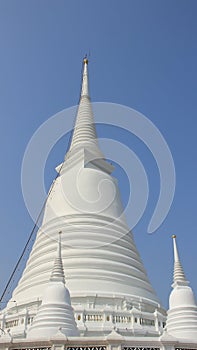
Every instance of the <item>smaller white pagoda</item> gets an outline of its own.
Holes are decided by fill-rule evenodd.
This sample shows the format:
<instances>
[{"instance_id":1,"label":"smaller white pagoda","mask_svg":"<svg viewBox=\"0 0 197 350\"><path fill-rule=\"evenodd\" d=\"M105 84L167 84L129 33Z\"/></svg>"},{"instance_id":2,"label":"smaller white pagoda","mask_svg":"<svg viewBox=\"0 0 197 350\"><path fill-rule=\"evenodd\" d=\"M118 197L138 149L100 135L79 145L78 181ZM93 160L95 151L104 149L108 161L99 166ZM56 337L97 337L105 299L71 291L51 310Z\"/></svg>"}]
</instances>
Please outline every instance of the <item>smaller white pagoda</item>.
<instances>
[{"instance_id":1,"label":"smaller white pagoda","mask_svg":"<svg viewBox=\"0 0 197 350\"><path fill-rule=\"evenodd\" d=\"M68 290L65 285L65 279L62 261L61 252L61 247L60 232L57 252L57 256L55 260L50 280L44 291L41 305L40 306L33 322L27 333L27 339L32 339L51 337L55 335L59 331L66 336L75 336L79 335L74 317L72 306L71 308L70 294Z\"/></svg>"},{"instance_id":2,"label":"smaller white pagoda","mask_svg":"<svg viewBox=\"0 0 197 350\"><path fill-rule=\"evenodd\" d=\"M176 237L177 236L173 235L174 255L174 278L173 289L170 295L169 302L169 307L167 319L167 323L166 328L168 333L174 336L179 339L188 339L193 340L197 342L197 307L195 297L191 287L189 287L189 282L186 280L184 272L180 261L176 243Z\"/></svg>"}]
</instances>

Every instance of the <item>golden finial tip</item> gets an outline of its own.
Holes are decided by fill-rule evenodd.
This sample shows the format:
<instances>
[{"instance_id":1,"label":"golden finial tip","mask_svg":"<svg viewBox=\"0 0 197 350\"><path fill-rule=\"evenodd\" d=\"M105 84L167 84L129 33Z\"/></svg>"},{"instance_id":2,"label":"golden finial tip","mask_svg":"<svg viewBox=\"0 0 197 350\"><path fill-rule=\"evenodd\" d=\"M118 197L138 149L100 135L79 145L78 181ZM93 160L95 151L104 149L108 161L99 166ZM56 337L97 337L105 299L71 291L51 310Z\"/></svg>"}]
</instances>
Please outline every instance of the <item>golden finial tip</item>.
<instances>
[{"instance_id":1,"label":"golden finial tip","mask_svg":"<svg viewBox=\"0 0 197 350\"><path fill-rule=\"evenodd\" d=\"M83 61L84 61L84 64L88 64L88 60L86 56Z\"/></svg>"},{"instance_id":2,"label":"golden finial tip","mask_svg":"<svg viewBox=\"0 0 197 350\"><path fill-rule=\"evenodd\" d=\"M176 235L172 235L172 238L175 239L176 237Z\"/></svg>"}]
</instances>

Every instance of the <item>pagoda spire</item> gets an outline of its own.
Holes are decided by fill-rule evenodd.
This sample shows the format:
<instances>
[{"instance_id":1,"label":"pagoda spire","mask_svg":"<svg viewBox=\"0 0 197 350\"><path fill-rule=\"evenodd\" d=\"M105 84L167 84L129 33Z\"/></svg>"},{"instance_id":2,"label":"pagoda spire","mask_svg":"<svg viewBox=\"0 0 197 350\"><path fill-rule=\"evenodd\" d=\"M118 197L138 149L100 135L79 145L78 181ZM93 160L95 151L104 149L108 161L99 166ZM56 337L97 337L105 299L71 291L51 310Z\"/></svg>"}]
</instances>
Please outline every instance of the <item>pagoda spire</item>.
<instances>
[{"instance_id":1,"label":"pagoda spire","mask_svg":"<svg viewBox=\"0 0 197 350\"><path fill-rule=\"evenodd\" d=\"M185 276L182 265L181 264L177 247L176 239L176 235L173 235L172 237L173 241L174 257L174 269L173 280L174 284L173 285L177 283L180 284L184 285L188 285L188 283Z\"/></svg>"},{"instance_id":2,"label":"pagoda spire","mask_svg":"<svg viewBox=\"0 0 197 350\"><path fill-rule=\"evenodd\" d=\"M65 278L63 266L61 254L61 232L62 234L61 230L59 233L59 237L57 250L57 254L54 262L54 266L51 274L50 281L58 282L62 282L65 283Z\"/></svg>"},{"instance_id":3,"label":"pagoda spire","mask_svg":"<svg viewBox=\"0 0 197 350\"><path fill-rule=\"evenodd\" d=\"M83 61L84 66L83 69L82 83L81 92L81 99L84 96L89 97L89 90L88 73L88 60L86 56Z\"/></svg>"},{"instance_id":4,"label":"pagoda spire","mask_svg":"<svg viewBox=\"0 0 197 350\"><path fill-rule=\"evenodd\" d=\"M90 100L89 90L88 67L88 59L85 57L83 61L83 69L81 91L79 104L74 128L71 142L69 150L67 154L66 158L69 157L77 151L81 149L85 149L89 151L94 155L95 159L101 159L105 158L99 148L97 136L92 108Z\"/></svg>"}]
</instances>

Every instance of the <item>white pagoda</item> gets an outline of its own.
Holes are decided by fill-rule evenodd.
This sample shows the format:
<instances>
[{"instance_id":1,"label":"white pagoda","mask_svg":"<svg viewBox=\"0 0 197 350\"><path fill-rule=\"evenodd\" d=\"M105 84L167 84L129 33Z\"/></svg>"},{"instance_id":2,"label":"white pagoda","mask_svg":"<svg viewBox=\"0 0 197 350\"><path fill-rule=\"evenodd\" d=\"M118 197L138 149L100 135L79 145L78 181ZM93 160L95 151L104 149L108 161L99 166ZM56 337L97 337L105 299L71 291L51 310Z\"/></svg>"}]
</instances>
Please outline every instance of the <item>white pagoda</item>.
<instances>
[{"instance_id":1,"label":"white pagoda","mask_svg":"<svg viewBox=\"0 0 197 350\"><path fill-rule=\"evenodd\" d=\"M21 350L153 350L164 349L168 350L197 349L197 308L194 295L186 280L179 258L175 236L173 236L174 250L174 281L167 313L162 306L150 283L133 239L132 233L128 227L124 216L116 179L112 176L113 166L106 161L98 143L88 88L88 61L85 57L83 67L82 87L75 125L70 146L63 163L56 168L59 174L52 186L46 203L42 225L37 234L35 242L23 273L6 307L0 314L0 349ZM104 184L103 197L98 199L98 187L100 183Z\"/></svg>"}]
</instances>

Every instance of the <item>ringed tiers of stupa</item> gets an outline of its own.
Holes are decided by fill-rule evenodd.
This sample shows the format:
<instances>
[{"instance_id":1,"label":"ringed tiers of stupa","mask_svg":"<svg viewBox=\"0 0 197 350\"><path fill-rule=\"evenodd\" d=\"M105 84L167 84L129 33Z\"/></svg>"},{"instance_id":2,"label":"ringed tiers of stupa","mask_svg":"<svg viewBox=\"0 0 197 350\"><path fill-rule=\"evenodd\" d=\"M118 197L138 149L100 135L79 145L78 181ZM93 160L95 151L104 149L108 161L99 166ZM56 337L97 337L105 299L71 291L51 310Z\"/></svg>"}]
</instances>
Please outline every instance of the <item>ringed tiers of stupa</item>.
<instances>
[{"instance_id":1,"label":"ringed tiers of stupa","mask_svg":"<svg viewBox=\"0 0 197 350\"><path fill-rule=\"evenodd\" d=\"M169 300L169 311L163 308L150 282L135 244L132 233L127 225L120 197L117 181L113 176L113 166L107 162L99 147L90 98L88 80L88 61L85 57L83 64L82 86L75 124L69 148L62 163L56 169L59 175L53 183L44 210L43 221L36 238L22 275L7 305L0 313L0 349L25 350L39 349L46 350L95 350L176 349L197 349L197 308L194 294L185 276L180 260L175 237L173 235L174 259L174 280ZM104 184L102 195L98 201L98 186Z\"/></svg>"}]
</instances>

